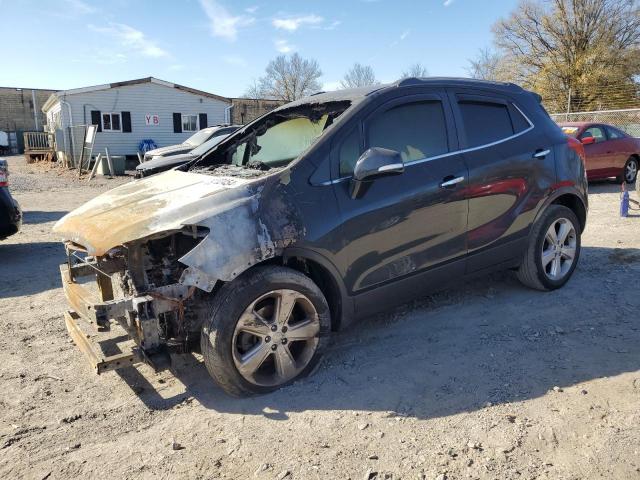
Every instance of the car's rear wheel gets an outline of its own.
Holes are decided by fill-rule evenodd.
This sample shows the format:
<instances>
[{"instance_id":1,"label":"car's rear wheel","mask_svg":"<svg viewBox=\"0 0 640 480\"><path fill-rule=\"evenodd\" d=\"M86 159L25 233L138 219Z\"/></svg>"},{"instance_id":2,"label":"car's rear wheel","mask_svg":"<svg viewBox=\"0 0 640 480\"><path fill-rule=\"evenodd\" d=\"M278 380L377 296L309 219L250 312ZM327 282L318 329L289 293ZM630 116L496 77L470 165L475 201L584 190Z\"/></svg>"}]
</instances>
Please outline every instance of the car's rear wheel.
<instances>
[{"instance_id":1,"label":"car's rear wheel","mask_svg":"<svg viewBox=\"0 0 640 480\"><path fill-rule=\"evenodd\" d=\"M532 288L540 290L553 290L561 287L568 281L576 267L579 258L581 246L581 233L579 221L573 211L563 205L551 205L534 224L529 239L529 244L521 265L518 270L518 277L523 284Z\"/></svg>"},{"instance_id":2,"label":"car's rear wheel","mask_svg":"<svg viewBox=\"0 0 640 480\"><path fill-rule=\"evenodd\" d=\"M638 175L638 171L640 167L640 163L636 157L630 157L625 164L622 174L618 179L621 183L624 179L624 181L629 184L633 184L636 180Z\"/></svg>"},{"instance_id":3,"label":"car's rear wheel","mask_svg":"<svg viewBox=\"0 0 640 480\"><path fill-rule=\"evenodd\" d=\"M207 369L215 381L227 392L236 396L266 393L284 386L309 373L317 363L327 342L330 329L330 314L326 300L321 291L311 279L297 271L279 266L267 266L254 269L223 286L213 299L208 317L203 324L201 339L202 352Z\"/></svg>"}]
</instances>

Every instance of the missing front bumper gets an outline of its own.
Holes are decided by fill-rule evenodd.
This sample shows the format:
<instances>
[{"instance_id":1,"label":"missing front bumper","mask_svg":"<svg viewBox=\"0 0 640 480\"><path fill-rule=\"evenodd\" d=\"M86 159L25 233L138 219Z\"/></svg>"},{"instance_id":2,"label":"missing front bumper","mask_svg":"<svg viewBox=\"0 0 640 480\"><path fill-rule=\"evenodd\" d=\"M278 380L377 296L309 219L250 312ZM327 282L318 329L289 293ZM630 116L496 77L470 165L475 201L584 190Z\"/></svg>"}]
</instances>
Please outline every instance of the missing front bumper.
<instances>
[{"instance_id":1,"label":"missing front bumper","mask_svg":"<svg viewBox=\"0 0 640 480\"><path fill-rule=\"evenodd\" d=\"M98 374L108 371L127 367L140 362L148 363L157 371L170 367L170 358L167 347L160 335L158 314L182 309L181 301L172 295L189 293L186 287L173 285L159 288L147 295L132 296L120 299L114 299L110 275L97 271L91 263L81 263L76 265L62 264L60 269L64 292L71 309L65 313L65 323L68 331L74 342L87 358L93 370ZM130 340L127 347L120 349L113 340L113 334L109 335L113 321L124 335L119 336ZM100 298L83 284L77 283L79 277L92 277L96 281ZM118 350L110 355L105 355L103 347Z\"/></svg>"},{"instance_id":2,"label":"missing front bumper","mask_svg":"<svg viewBox=\"0 0 640 480\"><path fill-rule=\"evenodd\" d=\"M143 361L137 349L132 349L128 352L105 356L99 346L90 340L90 335L85 332L80 323L80 316L75 312L71 311L67 311L64 315L66 327L71 337L78 348L83 352L92 368L98 375L108 371L128 367Z\"/></svg>"}]
</instances>

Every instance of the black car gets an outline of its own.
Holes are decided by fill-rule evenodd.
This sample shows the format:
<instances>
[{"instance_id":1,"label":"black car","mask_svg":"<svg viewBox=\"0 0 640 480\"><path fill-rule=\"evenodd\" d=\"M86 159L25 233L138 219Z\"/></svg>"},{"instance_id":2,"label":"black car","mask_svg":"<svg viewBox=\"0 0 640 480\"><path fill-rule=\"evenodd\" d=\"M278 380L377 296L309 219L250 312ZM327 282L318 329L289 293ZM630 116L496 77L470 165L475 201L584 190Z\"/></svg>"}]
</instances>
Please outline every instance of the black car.
<instances>
[{"instance_id":1,"label":"black car","mask_svg":"<svg viewBox=\"0 0 640 480\"><path fill-rule=\"evenodd\" d=\"M177 154L173 155L156 157L148 161L143 162L136 167L135 176L137 178L147 177L161 172L169 170L175 167L189 162L207 153L219 143L232 133L239 129L239 126L230 126L225 128L208 140L199 146L186 153Z\"/></svg>"},{"instance_id":2,"label":"black car","mask_svg":"<svg viewBox=\"0 0 640 480\"><path fill-rule=\"evenodd\" d=\"M11 195L8 186L8 180L9 174L7 161L4 159L0 159L0 240L4 239L18 232L21 226L22 220L22 213L18 203Z\"/></svg>"},{"instance_id":3,"label":"black car","mask_svg":"<svg viewBox=\"0 0 640 480\"><path fill-rule=\"evenodd\" d=\"M318 94L284 105L234 133L197 161L108 191L60 220L53 229L65 240L70 263L61 266L63 282L72 311L66 316L67 326L86 353L90 347L77 324L84 317L106 328L117 318L138 345L137 354L105 358L93 366L100 372L142 360L161 369L168 364L169 353L196 350L198 341L208 371L221 387L235 396L267 392L287 384L311 371L335 331L361 318L476 275L502 269L514 269L523 284L542 291L563 287L577 266L587 215L587 185L582 144L564 134L540 105L540 97L513 84L447 78L409 79L392 84ZM89 303L79 279L84 275L96 279L95 271L105 272L98 277L103 303Z\"/></svg>"}]
</instances>

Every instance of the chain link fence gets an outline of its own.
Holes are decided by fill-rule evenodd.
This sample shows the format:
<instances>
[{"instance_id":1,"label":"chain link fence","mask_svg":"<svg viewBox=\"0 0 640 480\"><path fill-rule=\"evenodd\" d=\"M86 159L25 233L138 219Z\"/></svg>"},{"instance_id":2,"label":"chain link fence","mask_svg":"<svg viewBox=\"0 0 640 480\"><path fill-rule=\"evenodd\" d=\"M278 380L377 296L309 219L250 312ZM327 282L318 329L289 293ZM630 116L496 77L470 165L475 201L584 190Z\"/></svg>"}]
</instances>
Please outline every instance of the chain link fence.
<instances>
[{"instance_id":1,"label":"chain link fence","mask_svg":"<svg viewBox=\"0 0 640 480\"><path fill-rule=\"evenodd\" d=\"M632 109L608 110L567 113L558 113L550 115L552 119L558 123L569 122L595 122L613 125L631 135L635 137L640 137L640 108Z\"/></svg>"}]
</instances>

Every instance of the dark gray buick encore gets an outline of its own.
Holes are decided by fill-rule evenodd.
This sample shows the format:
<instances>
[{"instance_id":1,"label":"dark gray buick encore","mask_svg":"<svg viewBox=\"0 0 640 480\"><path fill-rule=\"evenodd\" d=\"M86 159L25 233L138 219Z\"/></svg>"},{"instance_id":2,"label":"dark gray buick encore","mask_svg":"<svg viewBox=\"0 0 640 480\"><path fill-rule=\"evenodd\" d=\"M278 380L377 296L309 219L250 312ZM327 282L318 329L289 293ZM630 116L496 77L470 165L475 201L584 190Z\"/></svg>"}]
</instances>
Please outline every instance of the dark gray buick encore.
<instances>
[{"instance_id":1,"label":"dark gray buick encore","mask_svg":"<svg viewBox=\"0 0 640 480\"><path fill-rule=\"evenodd\" d=\"M54 229L64 238L70 261L60 268L71 309L65 320L73 337L83 316L106 328L116 320L138 344L130 356L104 357L94 365L98 372L143 360L159 368L171 357L167 354L200 348L210 374L227 393L243 395L267 392L287 384L311 371L329 340L331 332L353 321L469 276L498 269L514 269L523 284L542 291L563 287L577 266L587 213L587 187L581 143L564 135L540 105L540 97L513 84L447 78L407 79L388 85L317 94L280 107L230 135L209 153L177 169L124 185L102 195L60 220ZM93 275L102 294L101 302L87 305L78 277ZM80 335L83 351L92 348Z\"/></svg>"}]
</instances>

